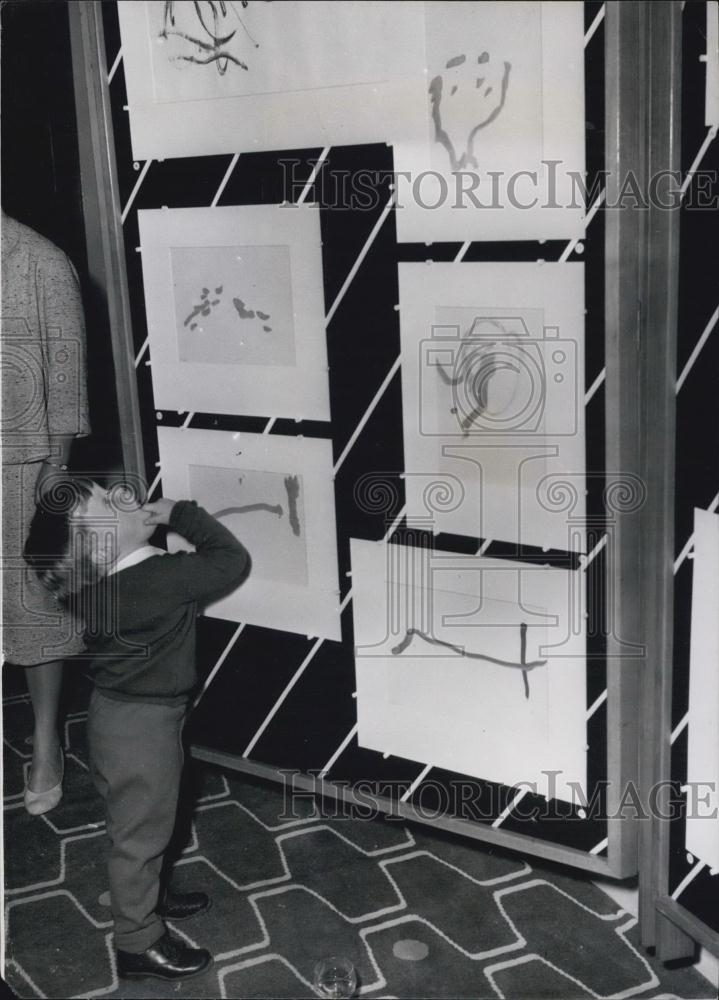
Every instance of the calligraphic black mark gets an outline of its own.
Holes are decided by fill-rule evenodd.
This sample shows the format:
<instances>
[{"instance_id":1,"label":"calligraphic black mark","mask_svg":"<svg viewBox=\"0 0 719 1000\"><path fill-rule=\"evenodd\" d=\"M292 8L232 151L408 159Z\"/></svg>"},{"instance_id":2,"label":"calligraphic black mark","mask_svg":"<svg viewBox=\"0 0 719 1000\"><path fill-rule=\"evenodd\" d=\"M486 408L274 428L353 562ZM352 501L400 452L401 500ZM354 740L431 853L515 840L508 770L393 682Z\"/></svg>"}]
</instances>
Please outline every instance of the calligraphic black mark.
<instances>
[{"instance_id":1,"label":"calligraphic black mark","mask_svg":"<svg viewBox=\"0 0 719 1000\"><path fill-rule=\"evenodd\" d=\"M547 660L526 661L526 641L527 625L523 622L520 626L520 662L504 660L484 654L469 652L461 646L433 637L417 629L412 628L408 629L404 638L400 643L391 649L392 655L398 655L405 651L413 641L414 636L417 636L429 644L441 646L452 650L467 658L480 660L504 667L521 670L523 675L525 693L525 697L529 699L529 687L527 675L529 671L545 665Z\"/></svg>"},{"instance_id":2,"label":"calligraphic black mark","mask_svg":"<svg viewBox=\"0 0 719 1000\"><path fill-rule=\"evenodd\" d=\"M255 511L265 511L276 515L279 517L283 517L283 509L281 505L270 505L262 502L258 503L239 506L228 507L213 513L212 517L219 518L233 514L238 514L247 513Z\"/></svg>"},{"instance_id":3,"label":"calligraphic black mark","mask_svg":"<svg viewBox=\"0 0 719 1000\"><path fill-rule=\"evenodd\" d=\"M299 480L297 476L287 476L284 480L288 503L288 514L291 527L295 536L299 537L301 532L301 527L298 514L297 505L300 489Z\"/></svg>"}]
</instances>

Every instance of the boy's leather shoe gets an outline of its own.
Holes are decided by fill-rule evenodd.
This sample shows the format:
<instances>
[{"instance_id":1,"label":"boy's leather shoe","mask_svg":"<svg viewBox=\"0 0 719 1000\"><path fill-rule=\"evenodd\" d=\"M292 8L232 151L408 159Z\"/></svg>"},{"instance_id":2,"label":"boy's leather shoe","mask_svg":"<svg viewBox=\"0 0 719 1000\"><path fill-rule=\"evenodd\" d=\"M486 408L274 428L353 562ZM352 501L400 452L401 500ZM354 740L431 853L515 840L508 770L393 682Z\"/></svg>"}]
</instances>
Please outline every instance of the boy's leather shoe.
<instances>
[{"instance_id":1,"label":"boy's leather shoe","mask_svg":"<svg viewBox=\"0 0 719 1000\"><path fill-rule=\"evenodd\" d=\"M158 905L157 912L161 918L177 921L190 918L210 908L211 901L207 894L200 892L181 893L168 890L165 894L163 901Z\"/></svg>"},{"instance_id":2,"label":"boy's leather shoe","mask_svg":"<svg viewBox=\"0 0 719 1000\"><path fill-rule=\"evenodd\" d=\"M152 977L167 980L179 980L198 975L207 969L213 960L208 950L191 948L166 932L155 944L142 953L136 954L117 950L117 971L120 978L139 978Z\"/></svg>"}]
</instances>

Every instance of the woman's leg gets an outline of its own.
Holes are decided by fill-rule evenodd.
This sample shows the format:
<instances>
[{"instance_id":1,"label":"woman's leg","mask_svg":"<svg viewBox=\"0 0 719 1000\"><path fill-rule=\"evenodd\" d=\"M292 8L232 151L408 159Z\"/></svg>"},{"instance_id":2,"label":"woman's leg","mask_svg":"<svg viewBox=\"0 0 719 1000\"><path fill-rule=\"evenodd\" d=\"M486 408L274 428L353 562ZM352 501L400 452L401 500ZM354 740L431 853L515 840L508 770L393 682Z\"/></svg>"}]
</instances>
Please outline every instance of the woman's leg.
<instances>
[{"instance_id":1,"label":"woman's leg","mask_svg":"<svg viewBox=\"0 0 719 1000\"><path fill-rule=\"evenodd\" d=\"M26 668L25 672L34 714L33 757L28 783L30 790L37 793L46 791L54 787L61 780L62 770L61 746L58 730L58 714L63 672L63 661L57 660Z\"/></svg>"}]
</instances>

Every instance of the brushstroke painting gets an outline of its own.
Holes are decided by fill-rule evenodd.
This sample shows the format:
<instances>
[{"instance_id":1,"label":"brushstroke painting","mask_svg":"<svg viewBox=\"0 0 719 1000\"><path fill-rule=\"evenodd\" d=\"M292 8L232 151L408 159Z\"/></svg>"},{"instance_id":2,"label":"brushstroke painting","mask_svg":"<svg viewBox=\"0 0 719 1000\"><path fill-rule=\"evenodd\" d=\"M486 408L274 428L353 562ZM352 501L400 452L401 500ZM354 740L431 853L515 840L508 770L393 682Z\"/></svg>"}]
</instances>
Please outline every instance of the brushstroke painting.
<instances>
[{"instance_id":1,"label":"brushstroke painting","mask_svg":"<svg viewBox=\"0 0 719 1000\"><path fill-rule=\"evenodd\" d=\"M236 246L232 247L174 247L170 250L179 354L181 361L205 363L291 366L295 363L292 285L289 249L285 247Z\"/></svg>"},{"instance_id":2,"label":"brushstroke painting","mask_svg":"<svg viewBox=\"0 0 719 1000\"><path fill-rule=\"evenodd\" d=\"M585 785L586 710L585 637L571 622L582 622L583 580L580 574L530 564L352 539L351 548L359 733L360 746L509 785L530 780L549 792L544 770L562 770L556 797L567 794L569 780Z\"/></svg>"},{"instance_id":3,"label":"brushstroke painting","mask_svg":"<svg viewBox=\"0 0 719 1000\"><path fill-rule=\"evenodd\" d=\"M293 206L264 204L197 208L139 210L138 216L152 383L156 408L265 417L328 420L330 415L321 236L318 206L309 204Z\"/></svg>"},{"instance_id":4,"label":"brushstroke painting","mask_svg":"<svg viewBox=\"0 0 719 1000\"><path fill-rule=\"evenodd\" d=\"M433 530L568 551L585 551L584 335L583 265L579 264L484 263L399 264L401 365L406 498L409 516L430 518ZM447 498L436 504L437 485L443 485Z\"/></svg>"},{"instance_id":5,"label":"brushstroke painting","mask_svg":"<svg viewBox=\"0 0 719 1000\"><path fill-rule=\"evenodd\" d=\"M519 309L505 306L439 307L435 308L435 321L425 359L423 378L427 398L436 398L437 432L466 437L497 433L532 433L543 426L546 379L546 345L543 338L544 314L542 309Z\"/></svg>"},{"instance_id":6,"label":"brushstroke painting","mask_svg":"<svg viewBox=\"0 0 719 1000\"><path fill-rule=\"evenodd\" d=\"M432 166L447 171L466 170L481 171L508 170L521 154L525 170L540 167L542 108L542 22L539 3L493 3L489 2L473 9L470 22L466 5L461 3L427 4L427 48L429 73L428 110L433 146Z\"/></svg>"},{"instance_id":7,"label":"brushstroke painting","mask_svg":"<svg viewBox=\"0 0 719 1000\"><path fill-rule=\"evenodd\" d=\"M240 433L159 426L158 437L163 495L195 500L239 538L248 550L252 561L251 574L241 588L203 609L210 616L260 627L340 641L341 635L332 441L274 434ZM173 532L168 533L169 551L188 550L192 546Z\"/></svg>"},{"instance_id":8,"label":"brushstroke painting","mask_svg":"<svg viewBox=\"0 0 719 1000\"><path fill-rule=\"evenodd\" d=\"M424 5L416 0L399 3L371 0L355 3L315 0L311 3L293 0L121 0L118 5L133 154L138 159L301 148L392 140L407 129L410 115L421 127L422 108L407 105L407 87L424 78Z\"/></svg>"},{"instance_id":9,"label":"brushstroke painting","mask_svg":"<svg viewBox=\"0 0 719 1000\"><path fill-rule=\"evenodd\" d=\"M254 469L229 469L189 465L190 495L231 530L245 544L252 547L252 573L257 578L302 586L307 584L307 558L304 527L304 494L301 475L290 473L285 474Z\"/></svg>"},{"instance_id":10,"label":"brushstroke painting","mask_svg":"<svg viewBox=\"0 0 719 1000\"><path fill-rule=\"evenodd\" d=\"M425 60L427 75L423 82L424 137L409 139L399 136L395 144L395 171L412 179L412 184L398 184L397 228L399 242L546 239L581 236L584 228L583 207L575 183L583 176L585 156L583 8L581 3L529 2L485 2L477 4L451 1L425 4Z\"/></svg>"}]
</instances>

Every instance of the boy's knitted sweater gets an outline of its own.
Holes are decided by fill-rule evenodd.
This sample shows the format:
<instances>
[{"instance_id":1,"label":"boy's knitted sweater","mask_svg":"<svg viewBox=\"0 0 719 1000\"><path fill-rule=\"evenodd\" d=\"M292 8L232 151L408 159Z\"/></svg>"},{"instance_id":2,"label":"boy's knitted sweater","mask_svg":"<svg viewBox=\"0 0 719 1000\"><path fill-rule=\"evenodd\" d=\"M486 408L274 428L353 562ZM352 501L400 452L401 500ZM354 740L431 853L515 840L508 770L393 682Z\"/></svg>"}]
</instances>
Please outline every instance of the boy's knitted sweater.
<instances>
[{"instance_id":1,"label":"boy's knitted sweater","mask_svg":"<svg viewBox=\"0 0 719 1000\"><path fill-rule=\"evenodd\" d=\"M178 501L170 512L169 527L195 545L197 551L153 556L103 579L100 584L82 592L82 612L86 625L86 641L96 688L103 694L114 699L173 704L186 700L196 681L196 619L199 605L210 603L239 586L246 578L250 569L250 558L246 549L226 528L192 501Z\"/></svg>"}]
</instances>

